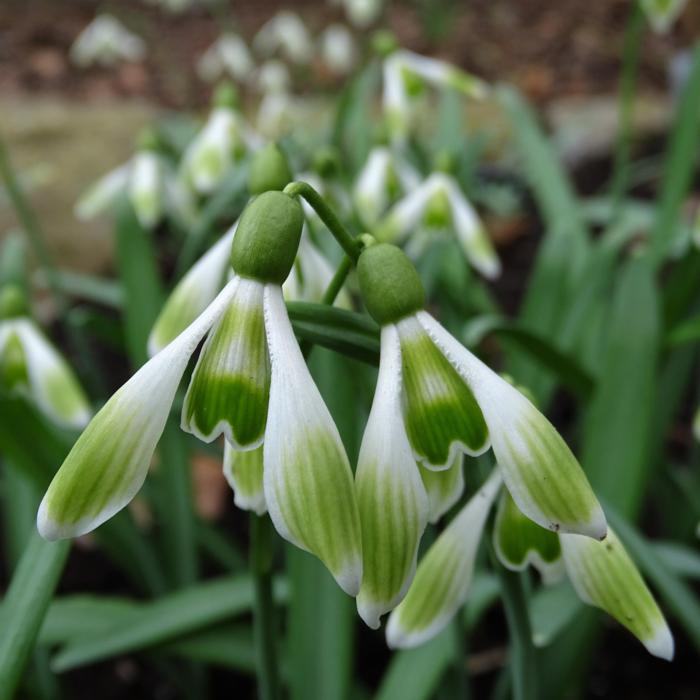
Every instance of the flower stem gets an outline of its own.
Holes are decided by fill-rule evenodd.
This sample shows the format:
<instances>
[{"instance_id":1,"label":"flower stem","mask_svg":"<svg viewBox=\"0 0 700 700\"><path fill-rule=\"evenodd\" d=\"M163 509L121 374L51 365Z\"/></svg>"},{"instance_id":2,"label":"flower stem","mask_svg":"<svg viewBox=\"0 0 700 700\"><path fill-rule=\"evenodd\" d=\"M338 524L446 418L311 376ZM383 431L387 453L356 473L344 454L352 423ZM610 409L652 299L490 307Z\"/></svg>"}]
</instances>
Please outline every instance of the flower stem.
<instances>
[{"instance_id":1,"label":"flower stem","mask_svg":"<svg viewBox=\"0 0 700 700\"><path fill-rule=\"evenodd\" d=\"M272 551L273 535L270 520L266 515L261 517L251 513L250 518L250 566L254 582L254 631L258 693L259 700L278 700L280 693L276 644L276 632L272 584Z\"/></svg>"},{"instance_id":2,"label":"flower stem","mask_svg":"<svg viewBox=\"0 0 700 700\"><path fill-rule=\"evenodd\" d=\"M346 255L339 265L333 277L327 287L320 302L325 305L333 305L337 296L344 284L353 265L352 259Z\"/></svg>"},{"instance_id":3,"label":"flower stem","mask_svg":"<svg viewBox=\"0 0 700 700\"><path fill-rule=\"evenodd\" d=\"M535 700L539 697L537 680L538 676L536 651L532 641L532 635L526 597L521 574L507 570L496 558L495 553L491 547L491 556L500 584L503 602L510 635L510 668L513 686L513 696L515 700Z\"/></svg>"},{"instance_id":4,"label":"flower stem","mask_svg":"<svg viewBox=\"0 0 700 700\"><path fill-rule=\"evenodd\" d=\"M301 196L311 205L353 263L357 261L361 249L359 243L344 226L319 193L308 183L299 181L290 183L285 187L284 192L291 196Z\"/></svg>"}]
</instances>

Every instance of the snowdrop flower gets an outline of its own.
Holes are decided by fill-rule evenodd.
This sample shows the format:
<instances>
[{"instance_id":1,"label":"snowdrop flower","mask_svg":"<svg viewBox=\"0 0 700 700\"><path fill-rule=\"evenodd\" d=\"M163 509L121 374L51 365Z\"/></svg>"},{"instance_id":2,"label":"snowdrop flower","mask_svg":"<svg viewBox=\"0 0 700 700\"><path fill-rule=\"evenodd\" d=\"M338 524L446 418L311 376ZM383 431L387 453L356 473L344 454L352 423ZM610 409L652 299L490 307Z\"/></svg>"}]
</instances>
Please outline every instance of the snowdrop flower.
<instances>
[{"instance_id":1,"label":"snowdrop flower","mask_svg":"<svg viewBox=\"0 0 700 700\"><path fill-rule=\"evenodd\" d=\"M76 429L84 427L90 418L91 412L87 399L75 375L66 361L44 336L29 316L24 295L16 285L6 285L0 293L0 386L6 391L27 396L51 420L58 425Z\"/></svg>"},{"instance_id":2,"label":"snowdrop flower","mask_svg":"<svg viewBox=\"0 0 700 700\"><path fill-rule=\"evenodd\" d=\"M170 212L185 225L191 224L195 215L195 206L190 193L180 180L171 166L157 151L150 138L142 140L142 146L129 161L106 174L87 190L76 203L74 213L79 220L89 220L113 207L122 195L126 195L130 201L139 222L144 228L151 229L159 224L166 212Z\"/></svg>"},{"instance_id":3,"label":"snowdrop flower","mask_svg":"<svg viewBox=\"0 0 700 700\"><path fill-rule=\"evenodd\" d=\"M565 571L583 603L601 608L630 630L653 655L670 660L673 655L673 638L662 614L638 571L614 532L609 529L603 542L577 534L558 534L542 529L521 514L505 489L501 495L494 533L495 551L502 564L513 571L522 570L530 563L538 568L547 582L561 577ZM387 644L393 648L408 648L420 645L439 633L468 599L476 555L486 519L501 485L501 471L496 467L484 485L445 529L420 562L413 582L406 596L390 616L386 629Z\"/></svg>"},{"instance_id":4,"label":"snowdrop flower","mask_svg":"<svg viewBox=\"0 0 700 700\"><path fill-rule=\"evenodd\" d=\"M682 13L688 0L641 0L641 5L654 31L661 34L668 33L675 22Z\"/></svg>"},{"instance_id":5,"label":"snowdrop flower","mask_svg":"<svg viewBox=\"0 0 700 700\"><path fill-rule=\"evenodd\" d=\"M383 9L384 4L383 0L333 0L334 4L343 6L350 23L359 28L365 29L378 19Z\"/></svg>"},{"instance_id":6,"label":"snowdrop flower","mask_svg":"<svg viewBox=\"0 0 700 700\"><path fill-rule=\"evenodd\" d=\"M387 209L398 197L407 193L418 187L420 182L420 176L412 166L396 152L386 146L375 146L370 152L366 162L358 175L353 192L353 199L359 216L366 227L373 228L378 222Z\"/></svg>"},{"instance_id":7,"label":"snowdrop flower","mask_svg":"<svg viewBox=\"0 0 700 700\"><path fill-rule=\"evenodd\" d=\"M331 24L324 30L319 39L320 54L325 65L334 73L338 75L346 75L352 72L357 60L357 51L352 34L346 27L340 24Z\"/></svg>"},{"instance_id":8,"label":"snowdrop flower","mask_svg":"<svg viewBox=\"0 0 700 700\"><path fill-rule=\"evenodd\" d=\"M399 142L406 139L411 124L412 108L411 104L412 96L420 91L424 82L436 87L456 89L470 97L481 98L487 93L486 84L479 79L445 62L432 58L425 57L407 50L399 49L391 53L384 59L383 70L383 108L392 139Z\"/></svg>"},{"instance_id":9,"label":"snowdrop flower","mask_svg":"<svg viewBox=\"0 0 700 700\"><path fill-rule=\"evenodd\" d=\"M206 340L192 374L182 410L182 428L209 443L223 434L232 448L245 451L263 447L265 504L276 528L284 538L320 557L344 591L354 595L359 587L362 562L359 518L349 462L336 427L305 364L288 318L281 287L292 266L301 234L304 214L298 201L276 190L256 197L243 212L231 249L232 279L190 326L145 365L106 403L77 441L43 497L37 518L39 532L48 539L76 536L92 530L127 504L141 487L188 361L205 335Z\"/></svg>"},{"instance_id":10,"label":"snowdrop flower","mask_svg":"<svg viewBox=\"0 0 700 700\"><path fill-rule=\"evenodd\" d=\"M288 70L285 64L278 60L268 60L259 67L257 74L257 86L259 91L264 94L273 93L287 93L291 86L291 78Z\"/></svg>"},{"instance_id":11,"label":"snowdrop flower","mask_svg":"<svg viewBox=\"0 0 700 700\"><path fill-rule=\"evenodd\" d=\"M241 37L233 33L225 33L216 40L198 60L197 70L201 78L209 82L214 82L228 75L232 78L241 82L249 82L254 74L254 62L247 45Z\"/></svg>"},{"instance_id":12,"label":"snowdrop flower","mask_svg":"<svg viewBox=\"0 0 700 700\"><path fill-rule=\"evenodd\" d=\"M392 207L379 227L377 235L384 240L400 243L406 240L409 235L417 230L452 230L456 236L465 256L474 268L490 280L500 275L501 265L481 221L454 178L446 173L438 172L432 174L421 184L407 194Z\"/></svg>"},{"instance_id":13,"label":"snowdrop flower","mask_svg":"<svg viewBox=\"0 0 700 700\"><path fill-rule=\"evenodd\" d=\"M266 23L263 26L253 40L253 48L263 56L271 56L277 52L290 62L300 64L309 63L313 51L311 38L305 24L298 14L290 11L280 11Z\"/></svg>"},{"instance_id":14,"label":"snowdrop flower","mask_svg":"<svg viewBox=\"0 0 700 700\"><path fill-rule=\"evenodd\" d=\"M604 514L578 462L554 427L524 396L469 352L424 310L424 292L416 270L401 250L390 244L374 244L364 249L357 263L361 294L369 313L381 327L380 370L374 402L360 452L356 481L363 533L364 577L358 600L358 612L371 627L379 625L379 616L394 607L402 598L412 578L419 540L430 514L428 497L416 463L434 471L448 469L460 453L479 455L492 446L505 482L520 509L531 519L552 531L579 533L600 539L606 535L606 523ZM390 550L391 556L380 555Z\"/></svg>"},{"instance_id":15,"label":"snowdrop flower","mask_svg":"<svg viewBox=\"0 0 700 700\"><path fill-rule=\"evenodd\" d=\"M236 450L225 440L223 468L223 473L234 494L234 504L241 509L254 512L258 515L263 515L267 510L264 489L264 450L263 445L252 450L242 451Z\"/></svg>"},{"instance_id":16,"label":"snowdrop flower","mask_svg":"<svg viewBox=\"0 0 700 700\"><path fill-rule=\"evenodd\" d=\"M121 61L141 61L145 55L145 43L141 38L127 29L124 25L111 15L104 14L96 17L81 33L71 47L70 54L71 58L75 64L81 67L85 67L95 64L102 66L112 66Z\"/></svg>"},{"instance_id":17,"label":"snowdrop flower","mask_svg":"<svg viewBox=\"0 0 700 700\"><path fill-rule=\"evenodd\" d=\"M467 599L473 577L475 560L484 527L493 502L501 486L501 475L496 468L488 479L439 536L422 559L407 595L391 614L386 627L387 644L392 648L404 648L418 646L435 636L445 627Z\"/></svg>"}]
</instances>

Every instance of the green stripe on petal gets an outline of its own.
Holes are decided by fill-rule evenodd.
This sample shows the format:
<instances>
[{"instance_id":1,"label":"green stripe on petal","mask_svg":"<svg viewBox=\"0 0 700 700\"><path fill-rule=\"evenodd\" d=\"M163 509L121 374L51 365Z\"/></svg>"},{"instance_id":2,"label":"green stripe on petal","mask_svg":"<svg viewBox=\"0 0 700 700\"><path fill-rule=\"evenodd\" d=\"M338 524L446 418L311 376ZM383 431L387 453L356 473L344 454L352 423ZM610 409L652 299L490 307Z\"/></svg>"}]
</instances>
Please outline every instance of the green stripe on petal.
<instances>
[{"instance_id":1,"label":"green stripe on petal","mask_svg":"<svg viewBox=\"0 0 700 700\"><path fill-rule=\"evenodd\" d=\"M420 474L429 499L429 523L436 523L460 498L464 490L463 456L459 454L447 470L435 471L419 466Z\"/></svg>"},{"instance_id":2,"label":"green stripe on petal","mask_svg":"<svg viewBox=\"0 0 700 700\"><path fill-rule=\"evenodd\" d=\"M232 242L237 224L233 225L229 230L189 271L176 286L168 298L155 323L148 340L149 354L155 355L183 331L206 307L214 298L223 285L229 259Z\"/></svg>"},{"instance_id":3,"label":"green stripe on petal","mask_svg":"<svg viewBox=\"0 0 700 700\"><path fill-rule=\"evenodd\" d=\"M397 330L392 324L382 327L379 374L373 404L361 447L356 475L356 486L362 526L363 570L362 586L357 599L358 612L369 627L378 628L380 616L395 607L404 596L414 576L418 549L428 519L429 503L404 427L401 412L401 355Z\"/></svg>"},{"instance_id":4,"label":"green stripe on petal","mask_svg":"<svg viewBox=\"0 0 700 700\"><path fill-rule=\"evenodd\" d=\"M209 443L223 433L235 449L256 447L262 443L266 423L270 383L270 366L266 342L263 302L264 285L254 280L240 278L234 298L208 338L194 371L186 396L182 414L182 428Z\"/></svg>"},{"instance_id":5,"label":"green stripe on petal","mask_svg":"<svg viewBox=\"0 0 700 700\"><path fill-rule=\"evenodd\" d=\"M564 535L560 537L564 561L568 575L580 598L586 603L602 609L616 619L641 641L651 654L670 661L674 653L674 641L664 617L636 567L614 532L608 528L608 535L602 543L579 535Z\"/></svg>"},{"instance_id":6,"label":"green stripe on petal","mask_svg":"<svg viewBox=\"0 0 700 700\"><path fill-rule=\"evenodd\" d=\"M488 448L488 431L484 417L469 387L423 329L415 317L408 317L397 324L401 345L404 398L404 412L407 434L415 455L427 468L442 469L448 468L460 450L473 455L480 454Z\"/></svg>"},{"instance_id":7,"label":"green stripe on petal","mask_svg":"<svg viewBox=\"0 0 700 700\"><path fill-rule=\"evenodd\" d=\"M425 330L472 389L488 425L493 449L507 487L520 510L528 517L540 525L556 532L584 534L597 539L605 538L607 524L603 511L580 465L558 432L530 401L467 350L426 312L419 312L416 317Z\"/></svg>"},{"instance_id":8,"label":"green stripe on petal","mask_svg":"<svg viewBox=\"0 0 700 700\"><path fill-rule=\"evenodd\" d=\"M229 443L225 441L223 469L224 476L234 492L234 503L241 509L255 512L258 515L263 515L267 511L263 486L263 446L245 451L235 450Z\"/></svg>"},{"instance_id":9,"label":"green stripe on petal","mask_svg":"<svg viewBox=\"0 0 700 700\"><path fill-rule=\"evenodd\" d=\"M501 476L497 468L479 491L475 494L433 544L419 564L414 580L405 598L389 617L386 631L387 643L392 648L410 648L422 644L438 634L450 621L467 599L473 575L475 558L489 511L501 484Z\"/></svg>"},{"instance_id":10,"label":"green stripe on petal","mask_svg":"<svg viewBox=\"0 0 700 700\"><path fill-rule=\"evenodd\" d=\"M538 525L521 513L507 490L503 490L497 512L493 536L496 554L504 566L510 570L523 571L530 563L539 571L545 583L553 583L561 578L563 571L563 564L559 539L556 534Z\"/></svg>"},{"instance_id":11,"label":"green stripe on petal","mask_svg":"<svg viewBox=\"0 0 700 700\"><path fill-rule=\"evenodd\" d=\"M83 428L90 419L91 409L86 396L75 374L66 361L42 334L32 321L25 319L18 319L15 323L25 354L32 398L46 415L59 425L74 428Z\"/></svg>"},{"instance_id":12,"label":"green stripe on petal","mask_svg":"<svg viewBox=\"0 0 700 700\"><path fill-rule=\"evenodd\" d=\"M15 322L7 321L2 323L3 327L0 333L0 387L6 391L20 391L29 387L29 377L26 356L19 336L15 329Z\"/></svg>"},{"instance_id":13,"label":"green stripe on petal","mask_svg":"<svg viewBox=\"0 0 700 700\"><path fill-rule=\"evenodd\" d=\"M272 369L269 409L264 445L264 491L270 517L281 536L318 557L329 570L344 591L353 596L359 590L362 568L360 521L350 464L335 424L307 368L290 324L280 287L269 283L265 288L265 319Z\"/></svg>"},{"instance_id":14,"label":"green stripe on petal","mask_svg":"<svg viewBox=\"0 0 700 700\"><path fill-rule=\"evenodd\" d=\"M164 428L174 396L190 357L207 331L228 305L236 284L236 279L226 286L215 300L191 326L163 351L149 361L125 384L117 391L92 420L78 439L51 483L39 508L37 523L40 534L49 540L77 536L89 532L123 508L135 495L144 481L157 443Z\"/></svg>"}]
</instances>

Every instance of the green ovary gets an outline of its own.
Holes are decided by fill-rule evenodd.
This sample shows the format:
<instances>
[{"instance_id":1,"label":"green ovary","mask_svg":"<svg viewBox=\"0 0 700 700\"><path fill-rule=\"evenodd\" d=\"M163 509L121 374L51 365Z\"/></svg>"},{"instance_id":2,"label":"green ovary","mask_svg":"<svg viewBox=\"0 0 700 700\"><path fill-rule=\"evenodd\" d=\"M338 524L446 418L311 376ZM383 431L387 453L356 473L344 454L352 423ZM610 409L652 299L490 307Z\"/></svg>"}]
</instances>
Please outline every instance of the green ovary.
<instances>
[{"instance_id":1,"label":"green ovary","mask_svg":"<svg viewBox=\"0 0 700 700\"><path fill-rule=\"evenodd\" d=\"M438 349L424 333L401 341L404 388L404 413L408 437L414 451L422 461L435 466L445 466L450 456L450 446L458 441L475 454L482 451L488 441L488 430L482 413L470 389Z\"/></svg>"}]
</instances>

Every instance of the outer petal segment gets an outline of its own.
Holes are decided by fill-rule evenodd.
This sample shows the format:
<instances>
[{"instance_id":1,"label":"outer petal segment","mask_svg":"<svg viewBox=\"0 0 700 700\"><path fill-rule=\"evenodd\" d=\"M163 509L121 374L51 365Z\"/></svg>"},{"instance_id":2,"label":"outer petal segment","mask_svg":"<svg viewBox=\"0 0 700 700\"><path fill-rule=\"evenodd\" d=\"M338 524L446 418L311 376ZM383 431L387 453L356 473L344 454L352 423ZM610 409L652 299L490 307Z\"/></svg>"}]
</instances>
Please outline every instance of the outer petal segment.
<instances>
[{"instance_id":1,"label":"outer petal segment","mask_svg":"<svg viewBox=\"0 0 700 700\"><path fill-rule=\"evenodd\" d=\"M145 478L157 443L164 428L174 396L190 357L205 334L227 306L235 288L235 282L231 282L191 326L160 353L149 361L125 384L111 398L92 420L75 444L47 490L39 509L37 523L40 534L50 540L77 536L91 531L124 507L139 490Z\"/></svg>"},{"instance_id":2,"label":"outer petal segment","mask_svg":"<svg viewBox=\"0 0 700 700\"><path fill-rule=\"evenodd\" d=\"M471 388L482 411L490 432L492 446L506 485L518 507L525 515L540 525L556 532L585 534L596 539L604 539L606 532L606 520L601 507L582 469L566 444L554 427L522 394L500 377L466 349L426 312L421 311L415 316L438 347Z\"/></svg>"},{"instance_id":3,"label":"outer petal segment","mask_svg":"<svg viewBox=\"0 0 700 700\"><path fill-rule=\"evenodd\" d=\"M269 410L264 445L264 489L269 513L275 527L284 538L319 557L327 567L343 590L352 596L358 592L362 573L361 535L360 522L350 465L336 426L308 370L289 321L280 286L269 284L265 286L265 321L272 368Z\"/></svg>"},{"instance_id":4,"label":"outer petal segment","mask_svg":"<svg viewBox=\"0 0 700 700\"><path fill-rule=\"evenodd\" d=\"M664 617L634 564L615 533L609 529L605 541L599 542L576 535L564 535L560 537L564 561L568 575L579 596L584 602L602 609L615 618L640 640L651 654L670 661L674 653L674 641Z\"/></svg>"},{"instance_id":5,"label":"outer petal segment","mask_svg":"<svg viewBox=\"0 0 700 700\"><path fill-rule=\"evenodd\" d=\"M401 356L397 329L392 324L382 327L379 375L372 407L362 443L356 475L356 485L362 525L364 572L361 589L357 601L359 614L370 627L377 628L381 614L389 611L404 597L414 575L419 543L427 522L429 509L428 498L407 438L401 413Z\"/></svg>"}]
</instances>

